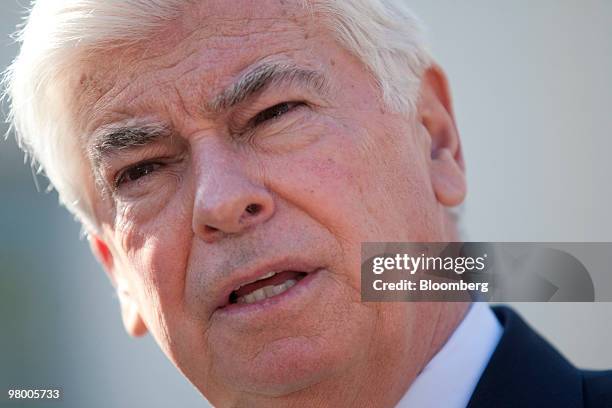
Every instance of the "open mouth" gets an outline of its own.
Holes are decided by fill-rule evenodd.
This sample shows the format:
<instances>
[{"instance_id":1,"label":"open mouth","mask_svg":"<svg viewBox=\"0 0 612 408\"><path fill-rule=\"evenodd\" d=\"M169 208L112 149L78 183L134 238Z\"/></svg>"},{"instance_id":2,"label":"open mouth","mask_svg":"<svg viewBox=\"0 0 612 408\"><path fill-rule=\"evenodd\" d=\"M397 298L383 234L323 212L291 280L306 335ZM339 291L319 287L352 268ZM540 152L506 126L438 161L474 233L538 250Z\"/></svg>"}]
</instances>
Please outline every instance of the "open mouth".
<instances>
[{"instance_id":1,"label":"open mouth","mask_svg":"<svg viewBox=\"0 0 612 408\"><path fill-rule=\"evenodd\" d=\"M288 290L307 275L307 272L293 271L288 271L270 272L254 281L245 283L234 290L229 296L229 304L249 304L261 301L281 294Z\"/></svg>"}]
</instances>

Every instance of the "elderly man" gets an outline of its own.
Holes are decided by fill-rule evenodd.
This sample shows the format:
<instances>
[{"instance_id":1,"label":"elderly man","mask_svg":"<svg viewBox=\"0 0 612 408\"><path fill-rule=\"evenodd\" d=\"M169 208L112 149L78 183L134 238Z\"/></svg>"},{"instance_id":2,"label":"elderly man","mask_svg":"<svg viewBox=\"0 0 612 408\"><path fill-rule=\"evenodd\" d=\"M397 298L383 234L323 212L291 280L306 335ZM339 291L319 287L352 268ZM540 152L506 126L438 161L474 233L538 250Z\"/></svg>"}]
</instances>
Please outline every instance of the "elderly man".
<instances>
[{"instance_id":1,"label":"elderly man","mask_svg":"<svg viewBox=\"0 0 612 408\"><path fill-rule=\"evenodd\" d=\"M22 33L22 48L7 77L14 126L24 147L32 153L58 191L63 202L84 224L93 250L118 292L125 329L135 337L150 332L166 355L215 407L325 406L340 407L588 406L609 396L611 373L583 373L573 368L507 309L490 310L485 304L449 303L365 303L360 298L360 246L365 241L441 242L457 240L457 230L448 208L461 204L466 193L463 159L446 78L428 54L418 22L401 0L261 0L257 1L117 0L38 0Z\"/></svg>"}]
</instances>

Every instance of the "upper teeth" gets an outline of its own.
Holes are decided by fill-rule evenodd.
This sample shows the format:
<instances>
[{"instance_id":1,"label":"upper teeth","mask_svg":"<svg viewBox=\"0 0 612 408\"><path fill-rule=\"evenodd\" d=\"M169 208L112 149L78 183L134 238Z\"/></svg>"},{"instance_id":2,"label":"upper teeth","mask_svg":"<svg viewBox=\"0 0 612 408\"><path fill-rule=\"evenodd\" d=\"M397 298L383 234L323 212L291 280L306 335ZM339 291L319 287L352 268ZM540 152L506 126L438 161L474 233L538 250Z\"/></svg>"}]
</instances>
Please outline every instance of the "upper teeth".
<instances>
[{"instance_id":1,"label":"upper teeth","mask_svg":"<svg viewBox=\"0 0 612 408\"><path fill-rule=\"evenodd\" d=\"M237 303L245 303L249 304L258 301L263 300L270 297L278 295L289 289L291 287L295 285L297 281L292 279L288 279L288 280L281 284L277 285L269 285L258 289L252 292L237 299Z\"/></svg>"},{"instance_id":2,"label":"upper teeth","mask_svg":"<svg viewBox=\"0 0 612 408\"><path fill-rule=\"evenodd\" d=\"M249 284L253 283L257 281L269 278L273 276L279 272L271 272L262 276L250 281L244 283L237 287L235 290L237 290L242 287Z\"/></svg>"},{"instance_id":3,"label":"upper teeth","mask_svg":"<svg viewBox=\"0 0 612 408\"><path fill-rule=\"evenodd\" d=\"M278 272L271 272L262 276L258 279L256 280L260 280L269 278L275 275Z\"/></svg>"}]
</instances>

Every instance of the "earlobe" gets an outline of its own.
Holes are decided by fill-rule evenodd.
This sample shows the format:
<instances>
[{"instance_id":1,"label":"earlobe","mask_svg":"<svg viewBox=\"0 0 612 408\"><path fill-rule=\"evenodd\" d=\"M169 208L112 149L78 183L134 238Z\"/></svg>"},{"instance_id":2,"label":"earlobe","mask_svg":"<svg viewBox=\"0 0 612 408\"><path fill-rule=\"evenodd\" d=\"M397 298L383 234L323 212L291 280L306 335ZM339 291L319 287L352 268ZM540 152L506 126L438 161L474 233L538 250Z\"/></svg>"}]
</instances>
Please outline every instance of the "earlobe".
<instances>
[{"instance_id":1,"label":"earlobe","mask_svg":"<svg viewBox=\"0 0 612 408\"><path fill-rule=\"evenodd\" d=\"M443 205L447 207L453 207L462 203L465 198L467 190L467 185L464 173L457 162L453 157L450 150L444 148L438 150L436 158L432 158L431 168L432 186L438 201Z\"/></svg>"},{"instance_id":2,"label":"earlobe","mask_svg":"<svg viewBox=\"0 0 612 408\"><path fill-rule=\"evenodd\" d=\"M419 119L428 136L429 157L430 161L431 184L437 199L441 204L448 207L457 206L464 200L467 191L464 166L459 135L456 126L452 106L451 97L446 78L442 70L438 66L434 65L423 74L418 109Z\"/></svg>"},{"instance_id":3,"label":"earlobe","mask_svg":"<svg viewBox=\"0 0 612 408\"><path fill-rule=\"evenodd\" d=\"M120 301L123 324L128 334L134 337L139 337L147 333L148 330L144 321L140 315L138 306L137 304L128 291L123 288L118 288L117 292Z\"/></svg>"},{"instance_id":4,"label":"earlobe","mask_svg":"<svg viewBox=\"0 0 612 408\"><path fill-rule=\"evenodd\" d=\"M102 265L118 295L120 303L122 318L125 329L132 336L137 337L146 334L148 330L144 321L140 315L138 304L130 293L125 278L121 276L111 251L107 243L99 237L95 235L89 235L88 238L91 250L96 258Z\"/></svg>"}]
</instances>

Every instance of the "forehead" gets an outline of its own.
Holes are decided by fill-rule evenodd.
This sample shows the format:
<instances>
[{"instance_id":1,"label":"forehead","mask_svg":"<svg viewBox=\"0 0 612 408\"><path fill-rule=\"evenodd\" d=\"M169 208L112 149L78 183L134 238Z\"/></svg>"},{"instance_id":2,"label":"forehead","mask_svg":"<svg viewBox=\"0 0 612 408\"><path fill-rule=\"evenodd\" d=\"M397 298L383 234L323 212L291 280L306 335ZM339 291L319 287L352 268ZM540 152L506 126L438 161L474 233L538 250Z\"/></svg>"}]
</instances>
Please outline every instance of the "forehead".
<instances>
[{"instance_id":1,"label":"forehead","mask_svg":"<svg viewBox=\"0 0 612 408\"><path fill-rule=\"evenodd\" d=\"M186 8L179 19L169 22L148 39L136 45L93 54L84 62L76 97L80 121L85 121L89 130L102 122L108 121L108 116L132 116L131 109L142 108L142 104L159 94L173 110L179 107L184 109L210 101L219 90L226 86L250 65L267 60L289 60L306 67L319 68L326 57L320 39L324 35L307 8L297 1L280 0L234 1L201 1ZM190 114L197 114L202 112L186 112Z\"/></svg>"}]
</instances>

